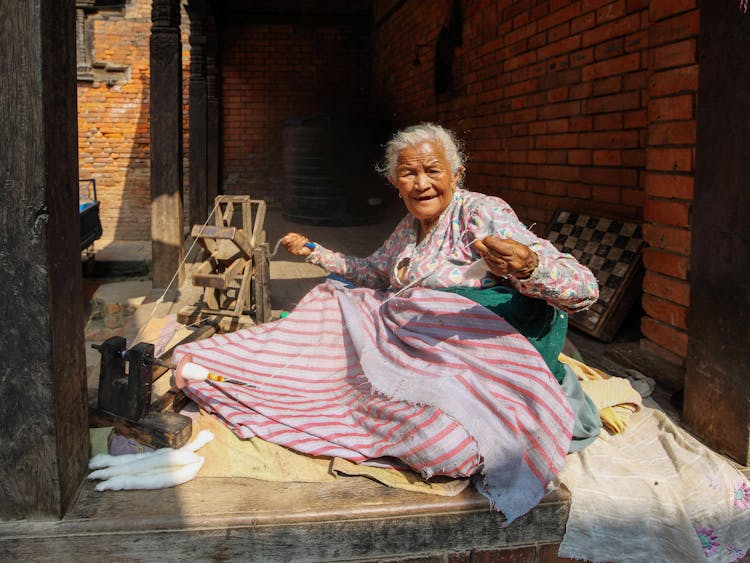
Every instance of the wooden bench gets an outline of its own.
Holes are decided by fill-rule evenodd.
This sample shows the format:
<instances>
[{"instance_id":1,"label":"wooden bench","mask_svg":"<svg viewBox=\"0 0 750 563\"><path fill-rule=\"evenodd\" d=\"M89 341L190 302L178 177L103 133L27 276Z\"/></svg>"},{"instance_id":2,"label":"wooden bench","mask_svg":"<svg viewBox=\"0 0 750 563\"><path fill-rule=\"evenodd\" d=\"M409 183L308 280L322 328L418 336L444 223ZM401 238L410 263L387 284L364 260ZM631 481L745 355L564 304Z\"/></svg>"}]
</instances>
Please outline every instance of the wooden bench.
<instances>
[{"instance_id":1,"label":"wooden bench","mask_svg":"<svg viewBox=\"0 0 750 563\"><path fill-rule=\"evenodd\" d=\"M0 523L0 555L9 560L105 560L110 559L145 560L340 561L401 560L457 561L479 560L493 561L516 560L556 560L557 546L562 539L569 510L569 494L564 490L552 492L533 510L503 529L503 514L491 511L486 500L471 487L456 497L443 497L388 488L362 477L346 477L329 484L277 483L252 479L198 478L177 488L148 491L95 492L93 482L85 483L72 510L60 521L29 521Z\"/></svg>"}]
</instances>

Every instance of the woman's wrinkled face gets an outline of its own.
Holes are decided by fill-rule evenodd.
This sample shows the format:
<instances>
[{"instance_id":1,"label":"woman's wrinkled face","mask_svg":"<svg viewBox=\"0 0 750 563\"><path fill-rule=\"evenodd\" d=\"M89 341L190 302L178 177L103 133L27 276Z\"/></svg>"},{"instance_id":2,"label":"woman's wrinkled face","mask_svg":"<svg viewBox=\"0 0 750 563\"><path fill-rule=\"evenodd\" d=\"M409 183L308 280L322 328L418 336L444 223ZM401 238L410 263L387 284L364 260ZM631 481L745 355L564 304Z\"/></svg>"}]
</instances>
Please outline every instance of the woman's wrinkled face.
<instances>
[{"instance_id":1,"label":"woman's wrinkled face","mask_svg":"<svg viewBox=\"0 0 750 563\"><path fill-rule=\"evenodd\" d=\"M451 202L461 171L453 175L442 144L427 141L417 145L404 148L399 154L395 175L391 180L394 185L398 190L409 212L424 226L430 228Z\"/></svg>"}]
</instances>

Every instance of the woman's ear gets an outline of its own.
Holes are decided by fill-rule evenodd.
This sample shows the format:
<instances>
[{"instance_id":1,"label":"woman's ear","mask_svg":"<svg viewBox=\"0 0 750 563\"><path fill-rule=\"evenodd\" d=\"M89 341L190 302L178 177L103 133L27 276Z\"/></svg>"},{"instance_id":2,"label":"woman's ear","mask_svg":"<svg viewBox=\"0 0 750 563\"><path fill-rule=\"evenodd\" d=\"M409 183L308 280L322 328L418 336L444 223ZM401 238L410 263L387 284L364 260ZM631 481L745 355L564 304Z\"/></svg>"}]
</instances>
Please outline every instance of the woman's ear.
<instances>
[{"instance_id":1,"label":"woman's ear","mask_svg":"<svg viewBox=\"0 0 750 563\"><path fill-rule=\"evenodd\" d=\"M459 166L455 173L453 175L454 185L460 185L465 173L465 168L462 164L462 166Z\"/></svg>"}]
</instances>

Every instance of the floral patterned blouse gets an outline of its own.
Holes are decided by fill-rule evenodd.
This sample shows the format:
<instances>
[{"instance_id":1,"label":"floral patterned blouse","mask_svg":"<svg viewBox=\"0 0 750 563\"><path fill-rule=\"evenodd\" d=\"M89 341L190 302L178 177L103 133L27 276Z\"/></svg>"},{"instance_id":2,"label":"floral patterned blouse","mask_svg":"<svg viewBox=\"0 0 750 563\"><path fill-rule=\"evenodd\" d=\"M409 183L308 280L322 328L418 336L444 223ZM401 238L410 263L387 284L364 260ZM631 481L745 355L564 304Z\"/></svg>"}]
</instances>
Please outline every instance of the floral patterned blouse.
<instances>
[{"instance_id":1,"label":"floral patterned blouse","mask_svg":"<svg viewBox=\"0 0 750 563\"><path fill-rule=\"evenodd\" d=\"M525 227L508 204L499 198L457 188L452 200L435 225L421 242L417 242L418 222L410 213L405 216L381 247L368 257L360 258L338 253L317 245L307 260L358 285L378 289L390 288L395 290L414 285L435 288L460 286L489 287L500 284L503 280L488 271L484 262L471 244L473 240L491 235L512 239L529 247L538 255L539 265L527 279L520 280L509 276L506 280L522 294L542 299L562 310L573 312L584 309L594 303L598 297L598 285L591 271L569 254L559 252L549 241L539 238Z\"/></svg>"}]
</instances>

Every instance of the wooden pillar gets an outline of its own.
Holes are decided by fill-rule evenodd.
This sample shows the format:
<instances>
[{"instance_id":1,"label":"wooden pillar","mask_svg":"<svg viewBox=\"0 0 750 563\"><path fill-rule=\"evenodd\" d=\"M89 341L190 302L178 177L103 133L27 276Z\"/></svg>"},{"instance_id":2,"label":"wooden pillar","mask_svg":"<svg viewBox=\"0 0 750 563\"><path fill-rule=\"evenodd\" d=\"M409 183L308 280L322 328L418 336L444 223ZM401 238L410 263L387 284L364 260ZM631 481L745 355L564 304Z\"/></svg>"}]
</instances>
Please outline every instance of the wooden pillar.
<instances>
[{"instance_id":1,"label":"wooden pillar","mask_svg":"<svg viewBox=\"0 0 750 563\"><path fill-rule=\"evenodd\" d=\"M702 0L700 4L699 73L695 191L691 234L690 307L688 321L688 354L685 388L684 419L687 425L710 445L746 465L750 464L750 263L747 258L750 241L750 199L748 195L750 127L750 14L739 11L738 2L721 2Z\"/></svg>"},{"instance_id":2,"label":"wooden pillar","mask_svg":"<svg viewBox=\"0 0 750 563\"><path fill-rule=\"evenodd\" d=\"M28 0L21 2L0 2L0 202L0 285L4 290L0 308L3 326L0 330L0 505L0 520L60 518L73 501L86 471L89 448L84 347L78 197L76 94L76 12L74 0Z\"/></svg>"},{"instance_id":3,"label":"wooden pillar","mask_svg":"<svg viewBox=\"0 0 750 563\"><path fill-rule=\"evenodd\" d=\"M184 248L182 186L183 181L182 72L182 47L180 33L180 0L152 0L152 24L150 42L150 128L151 150L151 223L153 286L157 288L166 288L180 265L184 256ZM180 268L178 283L182 281L184 271Z\"/></svg>"},{"instance_id":4,"label":"wooden pillar","mask_svg":"<svg viewBox=\"0 0 750 563\"><path fill-rule=\"evenodd\" d=\"M219 193L219 179L220 175L219 158L220 120L220 110L218 86L218 80L219 70L217 65L218 47L216 24L212 6L209 6L207 33L206 66L207 90L207 124L206 129L207 149L207 200L211 208L216 197Z\"/></svg>"},{"instance_id":5,"label":"wooden pillar","mask_svg":"<svg viewBox=\"0 0 750 563\"><path fill-rule=\"evenodd\" d=\"M192 0L188 6L188 13L190 17L190 43L189 114L190 134L189 138L190 154L190 180L189 184L190 200L189 216L192 225L204 223L209 211L209 204L207 196L207 105L206 60L206 7L204 2Z\"/></svg>"}]
</instances>

